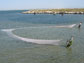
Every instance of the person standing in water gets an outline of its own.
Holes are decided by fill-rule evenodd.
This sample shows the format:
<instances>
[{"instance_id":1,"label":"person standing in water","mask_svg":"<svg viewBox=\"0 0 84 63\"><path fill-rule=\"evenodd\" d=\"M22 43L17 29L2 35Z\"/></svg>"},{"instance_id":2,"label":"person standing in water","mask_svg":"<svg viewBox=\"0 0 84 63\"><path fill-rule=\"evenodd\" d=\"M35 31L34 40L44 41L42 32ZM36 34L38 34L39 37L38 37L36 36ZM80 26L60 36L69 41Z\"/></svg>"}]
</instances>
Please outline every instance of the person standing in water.
<instances>
[{"instance_id":1,"label":"person standing in water","mask_svg":"<svg viewBox=\"0 0 84 63\"><path fill-rule=\"evenodd\" d=\"M72 44L73 40L73 36L69 39L71 40L67 40L67 46L65 47L70 47Z\"/></svg>"},{"instance_id":2,"label":"person standing in water","mask_svg":"<svg viewBox=\"0 0 84 63\"><path fill-rule=\"evenodd\" d=\"M78 28L80 28L82 24L82 22L80 22L78 26Z\"/></svg>"}]
</instances>

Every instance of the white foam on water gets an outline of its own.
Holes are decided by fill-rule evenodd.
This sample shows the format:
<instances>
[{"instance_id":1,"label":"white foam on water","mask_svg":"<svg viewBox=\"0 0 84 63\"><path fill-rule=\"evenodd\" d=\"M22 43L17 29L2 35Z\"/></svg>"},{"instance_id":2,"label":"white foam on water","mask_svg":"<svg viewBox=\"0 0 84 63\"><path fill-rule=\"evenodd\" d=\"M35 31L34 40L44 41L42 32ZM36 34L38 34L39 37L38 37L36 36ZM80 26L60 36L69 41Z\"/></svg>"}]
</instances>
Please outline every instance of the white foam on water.
<instances>
[{"instance_id":1,"label":"white foam on water","mask_svg":"<svg viewBox=\"0 0 84 63\"><path fill-rule=\"evenodd\" d=\"M16 28L13 29L19 29L30 28L50 28L54 27L59 28L74 28L72 27L76 26L76 24L71 24L73 25L66 25L54 26L44 26L32 27L28 27Z\"/></svg>"},{"instance_id":2,"label":"white foam on water","mask_svg":"<svg viewBox=\"0 0 84 63\"><path fill-rule=\"evenodd\" d=\"M8 33L8 35L9 35L16 38L24 41L29 42L40 44L47 44L58 45L58 42L61 40L46 40L34 39L27 38L21 37L12 33L12 31L17 30L15 29L3 29L1 30Z\"/></svg>"},{"instance_id":3,"label":"white foam on water","mask_svg":"<svg viewBox=\"0 0 84 63\"><path fill-rule=\"evenodd\" d=\"M73 25L66 25L54 26L49 26L52 27L63 28L74 28L72 27L76 26L76 24L71 24Z\"/></svg>"},{"instance_id":4,"label":"white foam on water","mask_svg":"<svg viewBox=\"0 0 84 63\"><path fill-rule=\"evenodd\" d=\"M49 27L53 27L66 28L72 28L77 24L73 24L71 25L58 26L49 26L37 27L27 27L21 28L9 29L4 29L0 30L5 32L12 37L19 39L24 41L29 42L40 44L49 44L58 45L61 40L48 40L36 39L27 38L21 37L12 33L14 30L18 29L31 28L42 28Z\"/></svg>"}]
</instances>

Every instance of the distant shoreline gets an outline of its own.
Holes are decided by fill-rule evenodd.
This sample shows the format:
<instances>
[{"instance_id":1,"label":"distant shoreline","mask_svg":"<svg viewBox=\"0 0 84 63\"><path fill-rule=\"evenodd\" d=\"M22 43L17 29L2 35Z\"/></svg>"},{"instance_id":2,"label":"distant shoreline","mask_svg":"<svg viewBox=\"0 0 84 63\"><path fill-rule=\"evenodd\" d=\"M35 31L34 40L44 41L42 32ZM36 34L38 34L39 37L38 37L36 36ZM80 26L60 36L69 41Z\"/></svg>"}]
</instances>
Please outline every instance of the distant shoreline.
<instances>
[{"instance_id":1,"label":"distant shoreline","mask_svg":"<svg viewBox=\"0 0 84 63\"><path fill-rule=\"evenodd\" d=\"M80 9L36 9L23 12L21 13L26 14L84 14L84 8Z\"/></svg>"}]
</instances>

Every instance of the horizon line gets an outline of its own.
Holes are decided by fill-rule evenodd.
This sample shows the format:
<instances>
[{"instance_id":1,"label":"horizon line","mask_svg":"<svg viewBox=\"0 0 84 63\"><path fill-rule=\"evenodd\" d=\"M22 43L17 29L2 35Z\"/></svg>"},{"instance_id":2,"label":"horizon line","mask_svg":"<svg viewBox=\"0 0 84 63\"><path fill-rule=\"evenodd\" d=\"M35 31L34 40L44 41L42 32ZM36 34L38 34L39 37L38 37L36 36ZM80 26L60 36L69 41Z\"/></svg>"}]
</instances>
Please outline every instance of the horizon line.
<instances>
[{"instance_id":1,"label":"horizon line","mask_svg":"<svg viewBox=\"0 0 84 63\"><path fill-rule=\"evenodd\" d=\"M10 11L17 10L29 10L40 9L84 9L84 8L34 8L30 9L6 9L0 10L1 11L9 11L12 10Z\"/></svg>"}]
</instances>

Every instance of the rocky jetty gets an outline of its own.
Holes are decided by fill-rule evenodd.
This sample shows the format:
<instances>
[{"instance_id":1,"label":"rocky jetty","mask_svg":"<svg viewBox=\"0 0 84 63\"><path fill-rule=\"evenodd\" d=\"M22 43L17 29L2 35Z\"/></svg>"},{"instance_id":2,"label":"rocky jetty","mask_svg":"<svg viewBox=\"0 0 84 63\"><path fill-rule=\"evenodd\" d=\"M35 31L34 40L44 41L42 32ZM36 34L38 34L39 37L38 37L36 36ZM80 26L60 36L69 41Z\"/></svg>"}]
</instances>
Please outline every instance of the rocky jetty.
<instances>
[{"instance_id":1,"label":"rocky jetty","mask_svg":"<svg viewBox=\"0 0 84 63\"><path fill-rule=\"evenodd\" d=\"M84 9L46 9L40 10L34 9L36 10L31 10L24 12L21 13L25 14L84 14Z\"/></svg>"}]
</instances>

